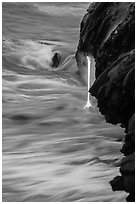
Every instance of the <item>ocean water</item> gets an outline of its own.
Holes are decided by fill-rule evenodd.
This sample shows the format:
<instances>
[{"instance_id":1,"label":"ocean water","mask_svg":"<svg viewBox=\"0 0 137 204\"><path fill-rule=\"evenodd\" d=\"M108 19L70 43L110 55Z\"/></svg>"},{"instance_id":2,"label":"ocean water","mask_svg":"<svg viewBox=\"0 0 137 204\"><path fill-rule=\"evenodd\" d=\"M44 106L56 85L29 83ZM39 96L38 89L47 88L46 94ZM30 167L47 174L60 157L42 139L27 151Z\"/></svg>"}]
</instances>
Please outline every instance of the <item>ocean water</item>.
<instances>
[{"instance_id":1,"label":"ocean water","mask_svg":"<svg viewBox=\"0 0 137 204\"><path fill-rule=\"evenodd\" d=\"M83 108L86 103L87 91L87 87L83 85L76 73L78 69L75 58L75 53L79 38L80 22L90 3L86 2L74 3L76 2L28 3L2 3L2 62L3 66L2 71L2 130L3 134L2 138L3 142L2 146L3 154L2 158L3 172L2 177L3 201L6 202L110 202L125 202L126 193L118 192L112 192L109 182L113 177L119 174L117 162L122 156L120 153L123 137L123 131L118 125L117 127L106 123L104 117L101 116L96 106L87 110ZM60 60L58 66L53 66L53 58L56 52L60 54Z\"/></svg>"}]
</instances>

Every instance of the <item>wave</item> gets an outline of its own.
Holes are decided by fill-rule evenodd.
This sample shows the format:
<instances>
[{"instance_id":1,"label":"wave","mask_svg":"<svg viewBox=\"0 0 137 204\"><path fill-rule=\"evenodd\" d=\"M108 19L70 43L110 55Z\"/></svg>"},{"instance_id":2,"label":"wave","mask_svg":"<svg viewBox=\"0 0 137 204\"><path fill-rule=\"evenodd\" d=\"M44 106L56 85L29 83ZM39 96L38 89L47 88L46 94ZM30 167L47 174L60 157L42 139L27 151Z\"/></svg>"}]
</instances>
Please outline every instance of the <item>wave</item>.
<instances>
[{"instance_id":1,"label":"wave","mask_svg":"<svg viewBox=\"0 0 137 204\"><path fill-rule=\"evenodd\" d=\"M45 3L47 4L39 3L35 3L33 6L37 8L40 11L47 14L47 15L52 16L73 16L78 17L82 15L86 10L87 8L87 3L83 3L83 4L79 2L71 3L73 2L68 2L62 3L64 2L59 3L61 2L57 2L55 3L54 1L54 4L50 3L51 4ZM85 11L84 10L85 8Z\"/></svg>"},{"instance_id":2,"label":"wave","mask_svg":"<svg viewBox=\"0 0 137 204\"><path fill-rule=\"evenodd\" d=\"M9 56L17 62L18 60L18 64L22 66L26 67L30 69L50 69L50 68L52 65L52 59L55 53L52 49L56 46L54 45L48 45L44 43L44 44L30 40L19 40L18 42L14 42L10 40L4 40L3 43L3 55L5 56Z\"/></svg>"},{"instance_id":3,"label":"wave","mask_svg":"<svg viewBox=\"0 0 137 204\"><path fill-rule=\"evenodd\" d=\"M67 53L62 48L62 51L58 49L61 47L65 47L66 46L64 43L60 44L57 42L41 40L42 41L22 40L14 41L4 38L3 41L3 58L6 58L6 62L7 61L11 62L19 66L21 66L25 68L34 70L39 69L47 70L55 72L64 70L64 69L71 72L76 71L76 62L74 54L67 56Z\"/></svg>"},{"instance_id":4,"label":"wave","mask_svg":"<svg viewBox=\"0 0 137 204\"><path fill-rule=\"evenodd\" d=\"M3 100L6 104L9 100L16 103L20 101L20 100L25 101L32 97L39 97L37 98L44 97L47 101L47 99L56 97L57 94L64 94L67 92L78 92L82 90L79 86L78 88L79 82L75 75L74 70L75 59L74 55L67 56L59 51L62 56L60 62L59 66L57 68L53 67L51 63L54 53L56 53L59 45L55 43L50 42L46 41L40 41L38 42L30 40L19 40L17 41L4 38L3 41L3 70L2 74L3 80Z\"/></svg>"}]
</instances>

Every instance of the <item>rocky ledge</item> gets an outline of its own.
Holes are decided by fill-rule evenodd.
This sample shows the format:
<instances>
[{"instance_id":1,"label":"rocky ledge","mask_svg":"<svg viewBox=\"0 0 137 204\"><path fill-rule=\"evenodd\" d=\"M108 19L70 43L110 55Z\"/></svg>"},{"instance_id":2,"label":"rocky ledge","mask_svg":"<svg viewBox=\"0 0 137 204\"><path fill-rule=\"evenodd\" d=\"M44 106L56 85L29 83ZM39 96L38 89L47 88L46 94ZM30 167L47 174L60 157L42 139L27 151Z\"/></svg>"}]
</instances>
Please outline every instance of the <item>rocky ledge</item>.
<instances>
[{"instance_id":1,"label":"rocky ledge","mask_svg":"<svg viewBox=\"0 0 137 204\"><path fill-rule=\"evenodd\" d=\"M121 128L125 128L125 137L123 146L121 151L124 155L122 160L120 163L120 176L116 176L110 183L114 191L119 190L123 190L129 193L127 200L128 202L135 201L135 4L131 2L104 2L100 3L96 2L97 3L91 3L81 23L80 32L80 38L76 54L76 58L79 70L79 74L83 74L82 70L86 62L86 56L93 56L95 63L95 73L96 79L89 91L91 95L97 97L99 110L105 117L107 122L114 124L121 124Z\"/></svg>"}]
</instances>

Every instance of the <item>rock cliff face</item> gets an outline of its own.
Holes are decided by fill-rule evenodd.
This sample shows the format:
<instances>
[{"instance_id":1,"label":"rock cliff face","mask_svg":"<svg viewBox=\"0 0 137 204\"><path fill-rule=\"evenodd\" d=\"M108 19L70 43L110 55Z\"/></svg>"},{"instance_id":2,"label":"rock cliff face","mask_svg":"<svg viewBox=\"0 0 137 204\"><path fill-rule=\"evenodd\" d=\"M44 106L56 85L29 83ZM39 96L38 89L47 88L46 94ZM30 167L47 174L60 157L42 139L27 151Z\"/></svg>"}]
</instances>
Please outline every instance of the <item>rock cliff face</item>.
<instances>
[{"instance_id":1,"label":"rock cliff face","mask_svg":"<svg viewBox=\"0 0 137 204\"><path fill-rule=\"evenodd\" d=\"M113 190L123 190L129 193L126 201L135 201L135 49L135 4L130 2L105 2L100 3L96 2L97 3L91 3L81 23L80 32L80 37L76 55L77 62L79 70L79 75L82 75L82 70L86 62L86 55L93 56L95 60L95 73L96 79L89 91L91 95L96 97L98 101L98 106L100 111L105 117L107 122L114 124L121 124L121 127L125 129L125 140L121 151L124 155L124 157L120 164L120 171L121 175L114 178L110 183Z\"/></svg>"}]
</instances>

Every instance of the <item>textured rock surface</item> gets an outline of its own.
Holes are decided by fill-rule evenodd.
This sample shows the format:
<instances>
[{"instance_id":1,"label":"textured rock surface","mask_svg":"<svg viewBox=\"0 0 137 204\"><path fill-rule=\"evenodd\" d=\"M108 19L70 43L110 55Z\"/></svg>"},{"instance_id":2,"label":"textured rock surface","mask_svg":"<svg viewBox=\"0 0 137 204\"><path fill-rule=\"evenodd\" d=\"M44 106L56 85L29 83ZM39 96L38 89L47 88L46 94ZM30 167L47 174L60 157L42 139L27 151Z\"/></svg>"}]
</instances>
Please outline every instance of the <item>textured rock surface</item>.
<instances>
[{"instance_id":1,"label":"textured rock surface","mask_svg":"<svg viewBox=\"0 0 137 204\"><path fill-rule=\"evenodd\" d=\"M82 73L82 68L86 62L86 55L93 56L95 60L95 70L96 80L90 90L91 95L96 97L98 101L98 106L100 111L105 117L107 122L114 124L121 124L121 127L125 128L125 140L121 151L125 156L120 164L120 171L121 175L114 178L110 183L113 190L123 190L129 193L127 201L135 201L135 128L135 50L135 4L130 2L108 2L106 3L92 3L89 7L81 23L80 32L80 37L76 55L77 62L79 69L79 73Z\"/></svg>"}]
</instances>

